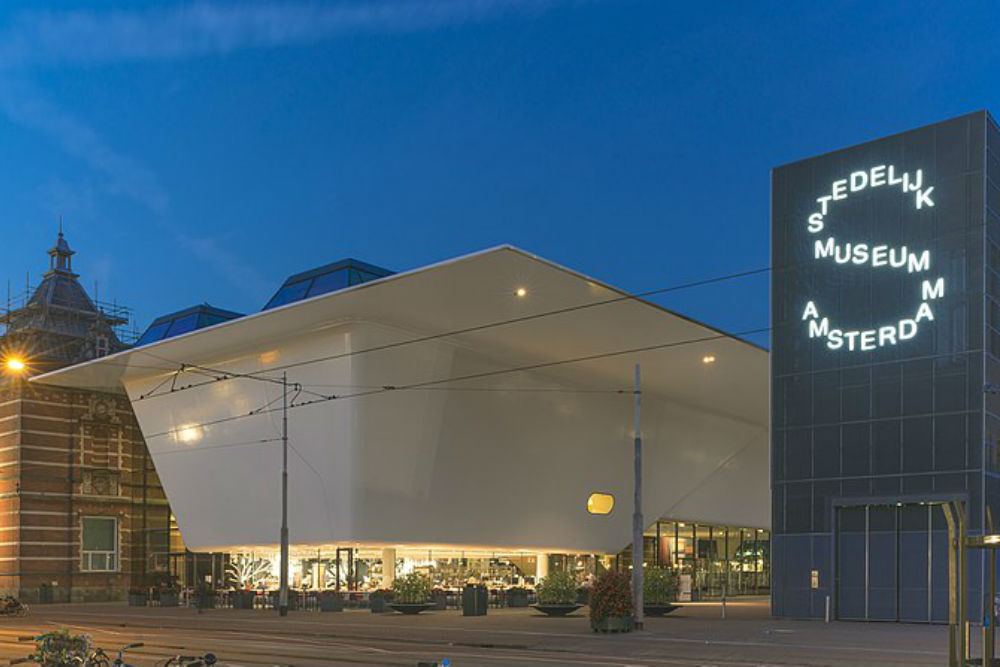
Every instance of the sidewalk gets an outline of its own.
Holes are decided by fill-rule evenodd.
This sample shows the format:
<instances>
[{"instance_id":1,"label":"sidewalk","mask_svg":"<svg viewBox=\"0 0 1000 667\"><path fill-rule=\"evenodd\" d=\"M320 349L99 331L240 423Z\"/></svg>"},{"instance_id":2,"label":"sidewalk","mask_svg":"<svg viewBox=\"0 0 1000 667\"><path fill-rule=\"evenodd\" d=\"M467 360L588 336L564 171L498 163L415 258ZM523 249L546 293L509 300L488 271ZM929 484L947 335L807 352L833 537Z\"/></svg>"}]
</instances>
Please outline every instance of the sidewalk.
<instances>
[{"instance_id":1,"label":"sidewalk","mask_svg":"<svg viewBox=\"0 0 1000 667\"><path fill-rule=\"evenodd\" d=\"M452 664L550 664L554 661L563 664L771 664L820 666L865 665L942 665L946 663L946 628L942 626L780 620L770 619L766 600L756 599L728 603L726 620L721 619L721 603L690 603L665 618L647 618L645 631L621 635L607 635L591 632L584 610L568 618L547 618L529 609L491 609L486 617L464 617L456 611L434 612L413 616L356 611L336 612L292 612L284 619L272 612L244 610L207 610L201 614L190 608L131 608L120 604L54 605L33 608L31 617L16 624L38 628L64 625L98 634L110 633L126 642L139 635L162 644L205 645L225 658L239 656L249 664L263 650L274 656L289 655L286 664L330 664L331 660L415 665L414 657L468 653L465 660L451 659ZM309 662L315 652L328 662ZM253 648L266 640L267 648ZM214 648L225 645L229 653Z\"/></svg>"}]
</instances>

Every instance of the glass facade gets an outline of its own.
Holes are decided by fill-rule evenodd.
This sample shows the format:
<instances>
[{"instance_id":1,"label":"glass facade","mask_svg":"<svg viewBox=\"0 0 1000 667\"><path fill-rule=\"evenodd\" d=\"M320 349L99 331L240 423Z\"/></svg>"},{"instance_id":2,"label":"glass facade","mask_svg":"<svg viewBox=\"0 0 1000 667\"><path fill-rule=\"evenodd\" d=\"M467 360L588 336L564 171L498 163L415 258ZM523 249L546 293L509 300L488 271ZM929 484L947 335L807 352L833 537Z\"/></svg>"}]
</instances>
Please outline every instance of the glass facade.
<instances>
[{"instance_id":1,"label":"glass facade","mask_svg":"<svg viewBox=\"0 0 1000 667\"><path fill-rule=\"evenodd\" d=\"M765 529L705 524L663 519L644 531L644 564L651 566L673 569L680 577L681 597L685 601L722 598L724 591L726 596L767 594L770 589L770 532ZM617 556L618 568L628 568L631 561L631 547L627 547Z\"/></svg>"},{"instance_id":2,"label":"glass facade","mask_svg":"<svg viewBox=\"0 0 1000 667\"><path fill-rule=\"evenodd\" d=\"M395 577L415 571L427 575L435 588L456 593L467 583L481 583L497 593L513 588L533 589L545 572L572 571L582 588L590 584L597 575L608 569L628 570L631 562L631 546L616 554L574 554L527 551L478 549L356 546L290 547L290 587L303 591L340 590L344 592L369 593L387 587L386 558L392 558ZM764 529L660 520L644 531L645 566L671 568L680 576L680 600L692 601L742 595L767 595L770 581L770 532ZM150 531L149 537L157 542L150 545L151 572L156 571L185 589L206 581L221 589L277 590L279 580L279 554L275 548L223 553L194 553L186 550L172 516L170 529Z\"/></svg>"},{"instance_id":3,"label":"glass facade","mask_svg":"<svg viewBox=\"0 0 1000 667\"><path fill-rule=\"evenodd\" d=\"M970 534L981 533L997 512L996 454L1000 425L994 416L1000 397L984 396L984 381L1000 381L997 295L1000 219L997 215L999 166L997 126L983 111L774 169L772 177L772 413L773 611L778 616L822 617L828 595L838 618L938 622L947 618L946 539L941 501L966 500ZM978 609L983 572L979 554L970 551L969 604Z\"/></svg>"}]
</instances>

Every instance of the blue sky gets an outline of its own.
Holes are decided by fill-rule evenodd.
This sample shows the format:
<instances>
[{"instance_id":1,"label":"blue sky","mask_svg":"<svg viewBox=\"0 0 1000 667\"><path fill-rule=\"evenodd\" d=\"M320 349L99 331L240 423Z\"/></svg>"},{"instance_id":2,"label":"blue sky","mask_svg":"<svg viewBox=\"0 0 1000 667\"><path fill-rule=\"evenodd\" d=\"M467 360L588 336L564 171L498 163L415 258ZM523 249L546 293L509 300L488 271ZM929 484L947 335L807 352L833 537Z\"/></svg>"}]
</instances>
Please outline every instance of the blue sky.
<instances>
[{"instance_id":1,"label":"blue sky","mask_svg":"<svg viewBox=\"0 0 1000 667\"><path fill-rule=\"evenodd\" d=\"M365 2L50 3L5 2L0 8L0 216L0 276L21 288L27 270L39 277L61 213L85 285L134 308L141 328L158 314L204 301L241 312L257 311L287 275L349 255L400 271L503 243L516 245L629 290L644 290L767 265L769 169L778 164L981 108L999 109L997 2L674 3L661 0L373 0ZM767 326L767 280L759 278L669 295L660 303L732 331Z\"/></svg>"}]
</instances>

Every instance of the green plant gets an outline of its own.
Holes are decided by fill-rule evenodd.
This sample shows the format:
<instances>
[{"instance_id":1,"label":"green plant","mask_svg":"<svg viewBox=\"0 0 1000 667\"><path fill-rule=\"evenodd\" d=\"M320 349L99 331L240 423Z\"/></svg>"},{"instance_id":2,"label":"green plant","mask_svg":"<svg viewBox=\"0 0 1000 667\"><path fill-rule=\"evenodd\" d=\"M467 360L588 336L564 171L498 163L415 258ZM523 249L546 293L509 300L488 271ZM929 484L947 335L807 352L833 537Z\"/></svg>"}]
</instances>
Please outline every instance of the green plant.
<instances>
[{"instance_id":1,"label":"green plant","mask_svg":"<svg viewBox=\"0 0 1000 667\"><path fill-rule=\"evenodd\" d=\"M644 604L667 604L676 600L678 591L678 576L672 569L658 567L646 568L644 575L643 598Z\"/></svg>"},{"instance_id":2,"label":"green plant","mask_svg":"<svg viewBox=\"0 0 1000 667\"><path fill-rule=\"evenodd\" d=\"M417 604L426 603L430 599L431 591L431 580L426 576L416 572L412 572L402 577L395 579L393 583L394 600L400 603Z\"/></svg>"},{"instance_id":3,"label":"green plant","mask_svg":"<svg viewBox=\"0 0 1000 667\"><path fill-rule=\"evenodd\" d=\"M537 594L538 602L544 604L572 604L576 602L576 578L571 572L556 572L548 575L541 581L537 588Z\"/></svg>"},{"instance_id":4,"label":"green plant","mask_svg":"<svg viewBox=\"0 0 1000 667\"><path fill-rule=\"evenodd\" d=\"M633 613L633 603L631 589L630 578L627 574L613 571L607 571L598 578L590 592L590 618L592 622L598 622L610 618L618 618L631 617Z\"/></svg>"}]
</instances>

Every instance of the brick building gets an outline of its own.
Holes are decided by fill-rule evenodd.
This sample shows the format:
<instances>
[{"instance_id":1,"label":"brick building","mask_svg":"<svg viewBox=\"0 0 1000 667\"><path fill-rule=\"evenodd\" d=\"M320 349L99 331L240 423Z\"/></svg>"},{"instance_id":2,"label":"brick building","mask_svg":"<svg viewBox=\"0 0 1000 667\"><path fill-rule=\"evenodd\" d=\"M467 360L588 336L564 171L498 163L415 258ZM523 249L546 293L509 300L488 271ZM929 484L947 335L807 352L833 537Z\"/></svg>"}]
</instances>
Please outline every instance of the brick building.
<instances>
[{"instance_id":1,"label":"brick building","mask_svg":"<svg viewBox=\"0 0 1000 667\"><path fill-rule=\"evenodd\" d=\"M168 577L171 527L169 507L127 398L117 394L39 386L27 382L26 376L106 355L128 347L121 334L128 321L128 311L91 300L72 270L72 251L61 233L50 253L50 266L41 283L17 303L9 303L0 321L5 330L0 339L0 352L5 360L0 389L0 589L30 601L72 601L122 599L130 586L150 586Z\"/></svg>"}]
</instances>

